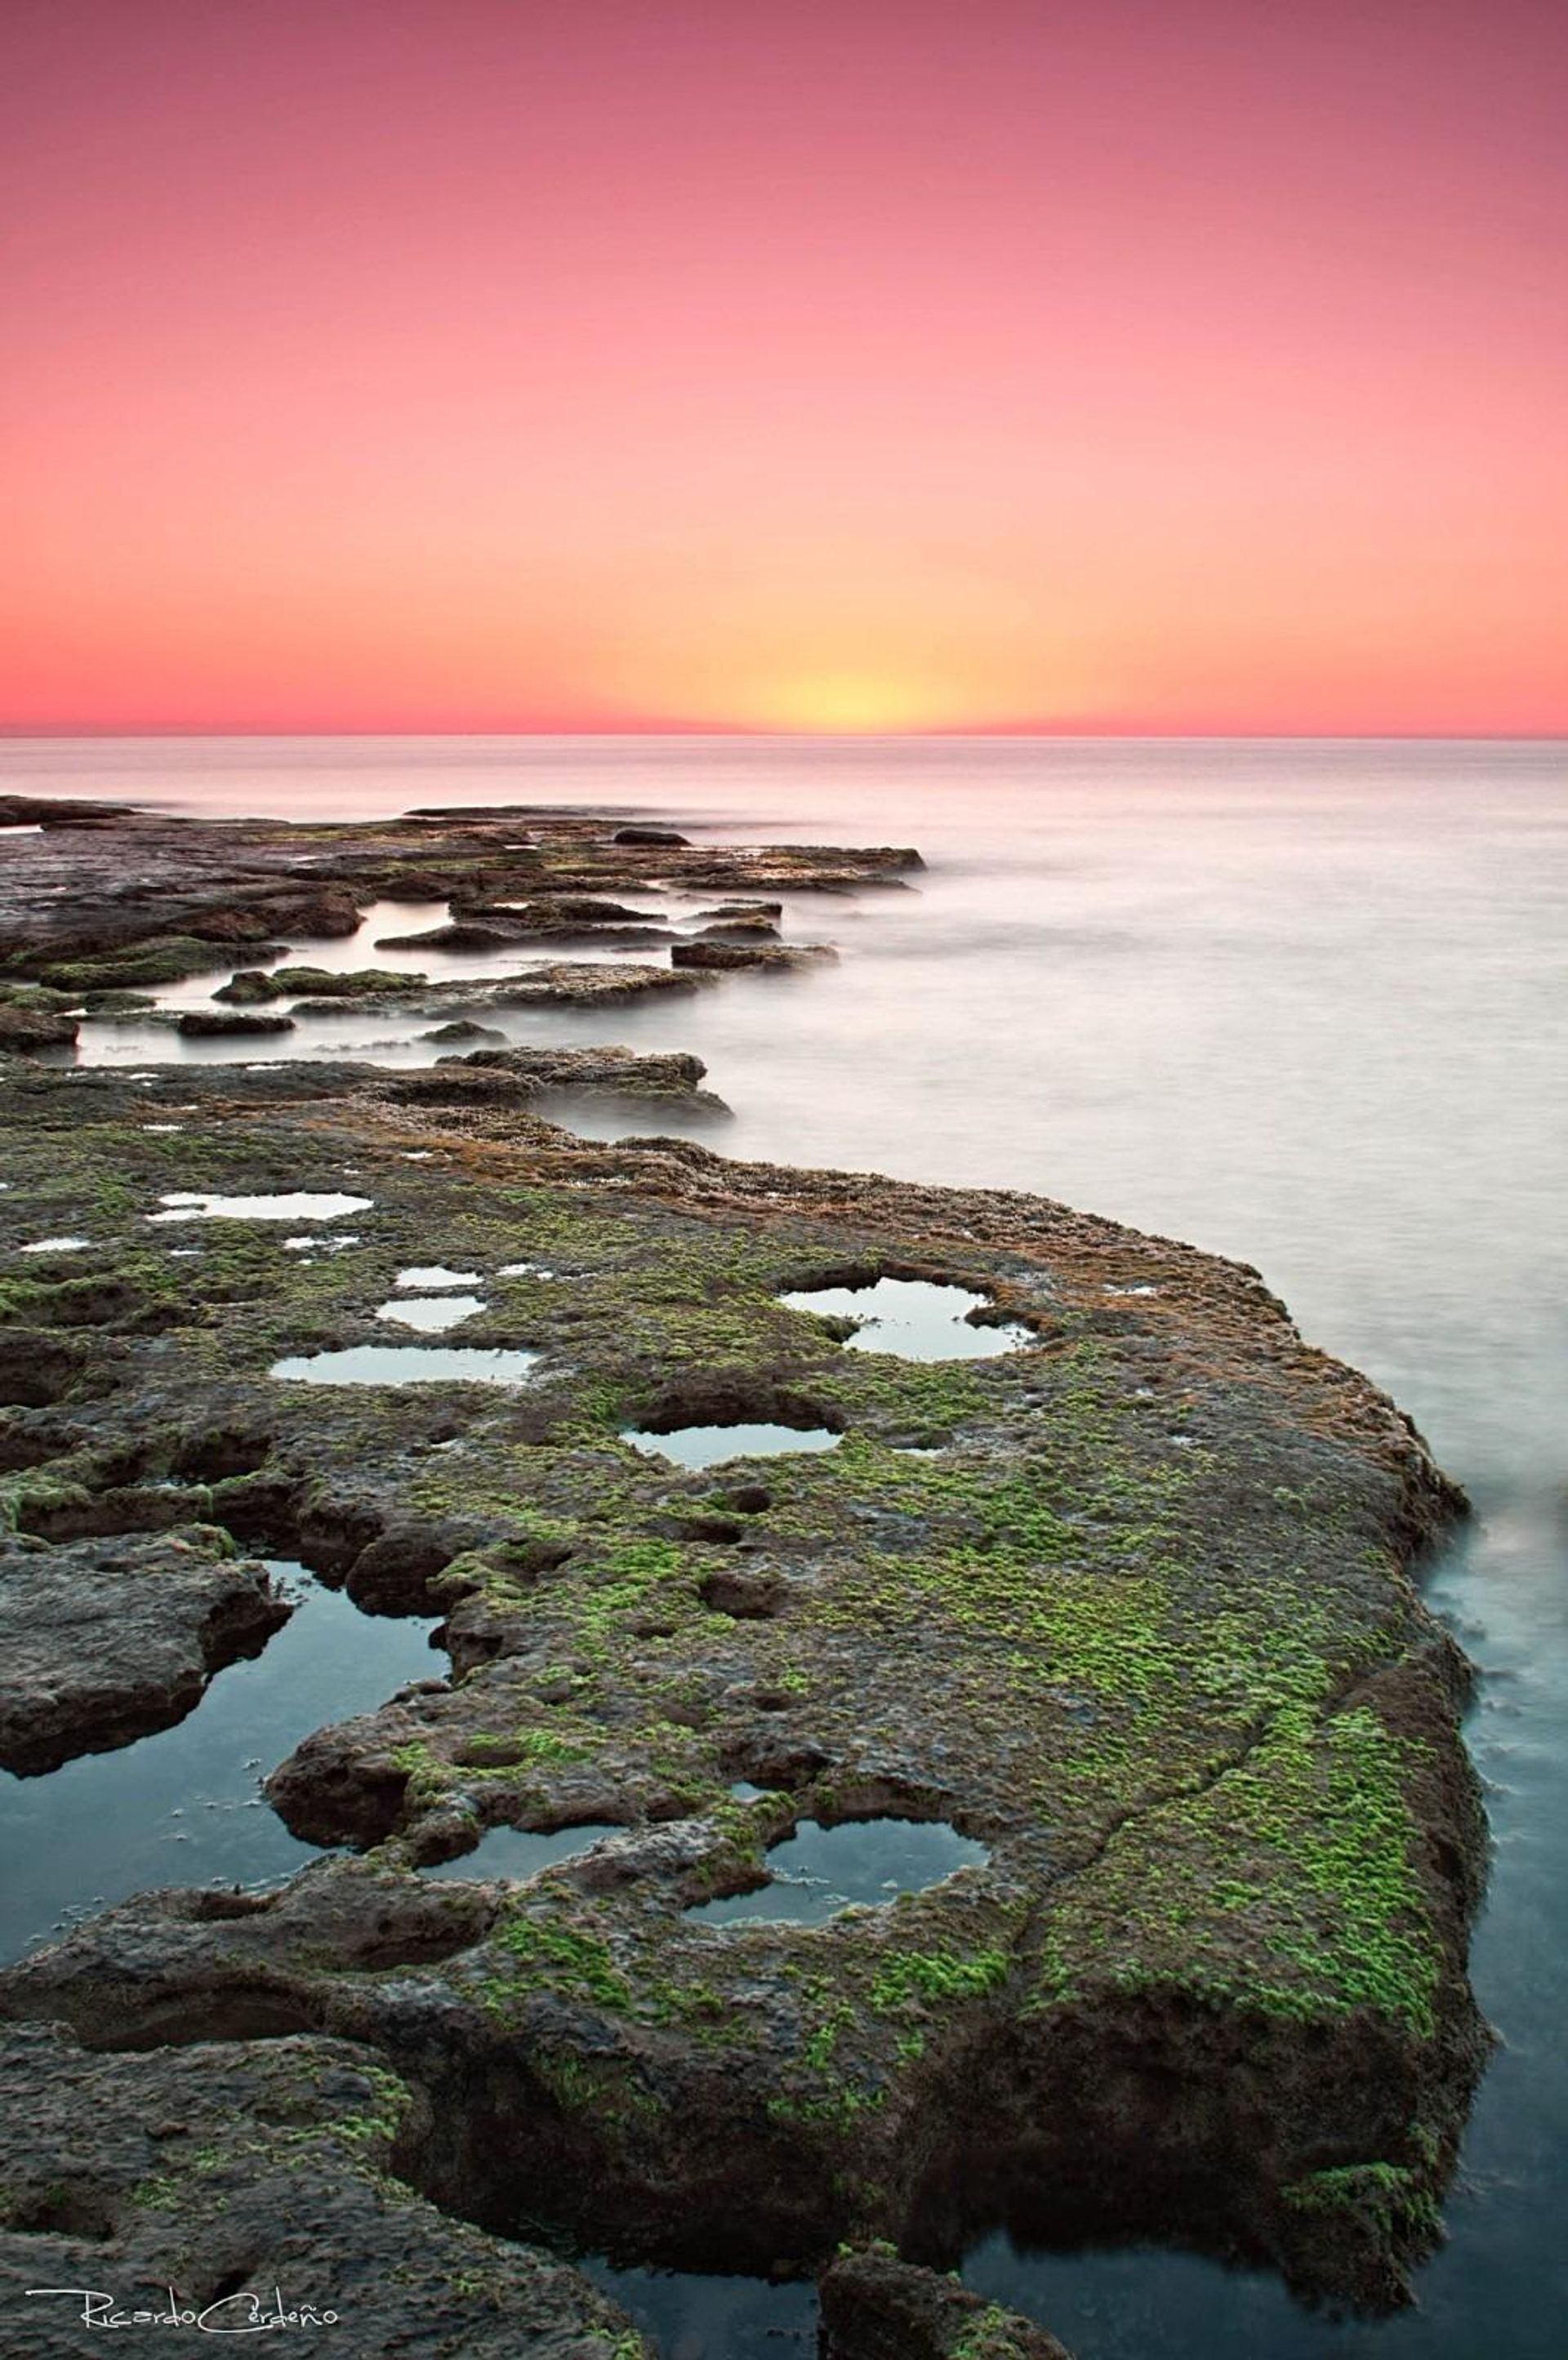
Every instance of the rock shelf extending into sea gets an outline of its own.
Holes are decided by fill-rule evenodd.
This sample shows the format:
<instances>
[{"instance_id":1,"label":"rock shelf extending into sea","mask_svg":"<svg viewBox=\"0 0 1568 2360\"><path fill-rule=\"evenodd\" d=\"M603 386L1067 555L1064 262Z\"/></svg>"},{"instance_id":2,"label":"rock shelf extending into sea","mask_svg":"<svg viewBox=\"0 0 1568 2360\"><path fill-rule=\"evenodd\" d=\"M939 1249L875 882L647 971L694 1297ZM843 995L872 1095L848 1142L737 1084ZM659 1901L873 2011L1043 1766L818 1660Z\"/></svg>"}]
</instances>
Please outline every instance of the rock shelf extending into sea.
<instances>
[{"instance_id":1,"label":"rock shelf extending into sea","mask_svg":"<svg viewBox=\"0 0 1568 2360\"><path fill-rule=\"evenodd\" d=\"M1154 2237L1277 2269L1303 2297L1387 2310L1441 2235L1440 2209L1486 2043L1464 1969L1485 1855L1478 1790L1458 1732L1468 1666L1420 1601L1419 1570L1464 1507L1388 1398L1304 1342L1254 1271L1036 1197L734 1162L656 1131L659 1101L705 1101L697 1060L610 1050L479 1050L414 1075L320 1063L164 1065L133 1076L32 1061L24 1022L0 1040L0 1494L6 1507L0 1732L46 1812L51 1765L224 1703L224 1666L286 1617L256 1558L299 1558L370 1613L440 1615L438 1672L266 1765L269 1806L320 1857L272 1890L167 1889L126 1899L0 1973L9 2091L0 2161L0 2247L39 2284L192 2283L207 2302L256 2272L358 2289L357 2352L396 2327L461 2349L632 2360L640 2334L557 2251L695 2269L820 2276L833 2360L1049 2355L1052 2339L935 2276L996 2224L1054 2244ZM914 854L613 841L614 821L518 811L333 830L187 823L12 803L13 824L40 825L0 885L0 997L60 1055L59 1011L189 973L251 967L250 943L351 933L372 901L609 896L675 880L712 896L896 884ZM784 1297L894 1278L961 1286L1006 1349L917 1360ZM891 1890L816 1923L768 1913L772 1856L805 1829L888 1830ZM419 1273L466 1288L451 1317L468 1377L408 1382L421 1344L382 1317ZM544 1120L553 1094L596 1087L649 1104L651 1134L605 1146ZM579 1850L515 1881L462 1862L495 1829L591 1831ZM890 1866L911 1821L952 1830L959 1867L904 1890ZM675 1437L735 1427L736 1457L683 1466ZM18 2351L75 2352L65 2327L29 2318ZM417 2248L419 2269L376 2310L383 2262ZM298 1371L339 1353L360 1381L302 1382ZM304 1196L331 1208L292 1222L253 1208ZM722 1896L756 1896L756 1915L702 1916Z\"/></svg>"}]
</instances>

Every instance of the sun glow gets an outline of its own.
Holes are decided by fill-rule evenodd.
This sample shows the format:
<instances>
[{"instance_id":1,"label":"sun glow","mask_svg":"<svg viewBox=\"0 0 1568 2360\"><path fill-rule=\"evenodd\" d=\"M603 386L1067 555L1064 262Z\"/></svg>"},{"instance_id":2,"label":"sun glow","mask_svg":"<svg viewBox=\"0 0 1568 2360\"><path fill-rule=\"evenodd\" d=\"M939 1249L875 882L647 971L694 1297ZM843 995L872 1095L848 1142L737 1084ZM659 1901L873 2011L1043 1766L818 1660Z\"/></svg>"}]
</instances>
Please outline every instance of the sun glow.
<instances>
[{"instance_id":1,"label":"sun glow","mask_svg":"<svg viewBox=\"0 0 1568 2360\"><path fill-rule=\"evenodd\" d=\"M746 726L816 734L876 734L943 727L963 718L959 701L932 685L873 673L821 672L800 676L761 690L745 719Z\"/></svg>"},{"instance_id":2,"label":"sun glow","mask_svg":"<svg viewBox=\"0 0 1568 2360\"><path fill-rule=\"evenodd\" d=\"M890 731L1014 729L1558 731L1568 722L1568 474L1560 464L1565 345L1550 258L1568 212L1568 9L1504 4L1501 39L1474 0L1412 10L1245 8L1234 0L1074 10L1023 0L801 0L785 11L738 0L574 0L572 6L286 0L269 9L76 0L68 7L0 7L0 217L6 224L6 366L0 381L6 534L0 549L0 727Z\"/></svg>"}]
</instances>

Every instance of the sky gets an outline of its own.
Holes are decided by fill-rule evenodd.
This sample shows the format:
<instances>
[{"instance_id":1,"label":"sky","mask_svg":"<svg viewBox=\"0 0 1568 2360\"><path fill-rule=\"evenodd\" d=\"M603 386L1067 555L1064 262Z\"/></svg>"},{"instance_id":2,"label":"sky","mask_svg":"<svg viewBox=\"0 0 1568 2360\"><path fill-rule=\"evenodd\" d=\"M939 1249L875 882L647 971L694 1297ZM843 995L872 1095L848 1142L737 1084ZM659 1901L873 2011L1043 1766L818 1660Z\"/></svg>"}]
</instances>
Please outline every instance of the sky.
<instances>
[{"instance_id":1,"label":"sky","mask_svg":"<svg viewBox=\"0 0 1568 2360\"><path fill-rule=\"evenodd\" d=\"M0 30L0 726L12 729L643 730L1556 733L1568 723L1568 8L1555 0L5 0Z\"/></svg>"}]
</instances>

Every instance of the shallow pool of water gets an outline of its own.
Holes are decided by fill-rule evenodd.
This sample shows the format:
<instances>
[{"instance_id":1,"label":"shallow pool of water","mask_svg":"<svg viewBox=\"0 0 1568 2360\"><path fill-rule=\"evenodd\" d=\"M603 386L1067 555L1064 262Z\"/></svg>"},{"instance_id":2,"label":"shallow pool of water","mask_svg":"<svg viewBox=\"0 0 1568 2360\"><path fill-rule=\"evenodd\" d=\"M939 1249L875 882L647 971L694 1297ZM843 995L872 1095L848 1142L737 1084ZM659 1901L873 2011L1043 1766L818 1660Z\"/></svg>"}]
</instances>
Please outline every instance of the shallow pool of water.
<instances>
[{"instance_id":1,"label":"shallow pool of water","mask_svg":"<svg viewBox=\"0 0 1568 2360\"><path fill-rule=\"evenodd\" d=\"M635 1429L622 1430L621 1438L646 1456L664 1459L687 1469L698 1470L737 1459L830 1449L839 1444L842 1436L824 1428L801 1429L773 1423L690 1426L660 1435Z\"/></svg>"},{"instance_id":2,"label":"shallow pool of water","mask_svg":"<svg viewBox=\"0 0 1568 2360\"><path fill-rule=\"evenodd\" d=\"M425 1334L441 1333L481 1313L487 1306L481 1298L471 1295L450 1295L427 1298L414 1296L394 1297L378 1306L377 1317Z\"/></svg>"},{"instance_id":3,"label":"shallow pool of water","mask_svg":"<svg viewBox=\"0 0 1568 2360\"><path fill-rule=\"evenodd\" d=\"M849 1347L924 1362L999 1357L1033 1341L1031 1331L1016 1323L974 1325L968 1315L990 1308L989 1298L957 1285L885 1277L864 1286L826 1288L784 1294L779 1299L790 1309L858 1321L856 1332L846 1339Z\"/></svg>"},{"instance_id":4,"label":"shallow pool of water","mask_svg":"<svg viewBox=\"0 0 1568 2360\"><path fill-rule=\"evenodd\" d=\"M944 1823L882 1818L826 1826L804 1819L794 1835L765 1853L772 1882L764 1888L695 1905L685 1914L708 1925L778 1921L821 1924L847 1907L885 1905L903 1893L922 1891L965 1867L985 1865L989 1856L984 1847Z\"/></svg>"},{"instance_id":5,"label":"shallow pool of water","mask_svg":"<svg viewBox=\"0 0 1568 2360\"><path fill-rule=\"evenodd\" d=\"M82 1756L45 1775L24 1779L0 1773L0 1958L10 1959L134 1892L169 1885L258 1885L280 1881L318 1854L291 1835L260 1796L261 1779L315 1729L375 1709L411 1680L442 1675L446 1660L430 1645L433 1619L371 1616L290 1561L272 1566L300 1603L259 1656L222 1670L185 1721L113 1752Z\"/></svg>"},{"instance_id":6,"label":"shallow pool of water","mask_svg":"<svg viewBox=\"0 0 1568 2360\"><path fill-rule=\"evenodd\" d=\"M804 2281L772 2282L741 2277L671 2272L641 2267L618 2268L600 2257L587 2257L577 2266L623 2309L652 2341L662 2360L817 2360L818 2304L815 2286Z\"/></svg>"},{"instance_id":7,"label":"shallow pool of water","mask_svg":"<svg viewBox=\"0 0 1568 2360\"><path fill-rule=\"evenodd\" d=\"M410 1267L398 1273L395 1284L399 1289L421 1293L449 1288L472 1287L480 1284L480 1273L452 1270L441 1265Z\"/></svg>"},{"instance_id":8,"label":"shallow pool of water","mask_svg":"<svg viewBox=\"0 0 1568 2360\"><path fill-rule=\"evenodd\" d=\"M605 1838L626 1831L617 1823L590 1823L543 1832L521 1830L508 1825L488 1829L476 1848L453 1859L424 1864L422 1874L468 1881L509 1880L521 1883L554 1863L585 1852Z\"/></svg>"},{"instance_id":9,"label":"shallow pool of water","mask_svg":"<svg viewBox=\"0 0 1568 2360\"><path fill-rule=\"evenodd\" d=\"M1383 2324L1350 2325L1281 2308L1260 2333L1248 2278L1157 2254L1055 2264L1040 2309L1084 2360L1138 2350L1167 2315L1178 2360L1339 2360L1342 2353L1417 2360L1560 2360L1568 2310L1568 2050L1561 2038L1562 1963L1568 1948L1568 1575L1563 1513L1564 1065L1555 1046L1568 879L1563 747L1559 743L739 740L383 740L366 750L337 741L43 740L6 751L43 792L181 798L192 809L353 816L476 799L609 803L807 841L917 841L932 864L916 892L812 905L808 926L855 954L801 991L728 989L617 1011L616 1035L644 1050L695 1050L737 1110L732 1153L969 1186L1025 1188L1256 1262L1318 1344L1351 1358L1393 1391L1484 1510L1484 1528L1435 1590L1487 1675L1471 1729L1499 1841L1475 1955L1482 2005L1506 2034L1477 2104L1442 2255L1420 2274L1420 2308ZM735 2360L782 2348L730 2320L719 2280L697 2282L714 2300L711 2337L676 2311L682 2360ZM234 1046L85 1027L111 1036L116 1064L232 1055ZM515 1038L602 1039L604 1016L543 1010L517 1017ZM258 1054L336 1054L334 1033L313 1028ZM388 1063L435 1054L429 1046L376 1051Z\"/></svg>"},{"instance_id":10,"label":"shallow pool of water","mask_svg":"<svg viewBox=\"0 0 1568 2360\"><path fill-rule=\"evenodd\" d=\"M262 1220L331 1219L371 1208L371 1200L357 1196L328 1192L302 1192L235 1196L198 1192L180 1192L162 1196L159 1201L164 1209L147 1216L154 1223L213 1218Z\"/></svg>"},{"instance_id":11,"label":"shallow pool of water","mask_svg":"<svg viewBox=\"0 0 1568 2360\"><path fill-rule=\"evenodd\" d=\"M541 1355L521 1349L445 1347L367 1345L280 1360L269 1372L277 1380L317 1384L398 1387L437 1382L468 1382L513 1388L525 1383Z\"/></svg>"}]
</instances>

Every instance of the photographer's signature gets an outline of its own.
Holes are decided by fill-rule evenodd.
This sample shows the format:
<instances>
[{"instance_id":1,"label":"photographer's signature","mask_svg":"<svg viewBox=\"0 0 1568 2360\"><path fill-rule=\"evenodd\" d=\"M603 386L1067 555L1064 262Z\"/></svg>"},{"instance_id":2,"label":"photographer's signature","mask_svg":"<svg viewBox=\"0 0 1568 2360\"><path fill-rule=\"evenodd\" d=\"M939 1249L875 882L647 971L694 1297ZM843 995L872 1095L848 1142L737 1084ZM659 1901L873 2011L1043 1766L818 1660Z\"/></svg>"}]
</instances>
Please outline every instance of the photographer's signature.
<instances>
[{"instance_id":1,"label":"photographer's signature","mask_svg":"<svg viewBox=\"0 0 1568 2360\"><path fill-rule=\"evenodd\" d=\"M308 2303L289 2303L277 2287L263 2296L248 2289L226 2295L200 2308L182 2302L172 2289L166 2289L167 2302L157 2309L124 2308L114 2295L97 2289L49 2288L26 2289L28 2298L61 2297L78 2305L78 2322L89 2329L112 2330L153 2326L189 2328L202 2333L249 2334L281 2330L328 2327L338 2323L337 2311Z\"/></svg>"}]
</instances>

